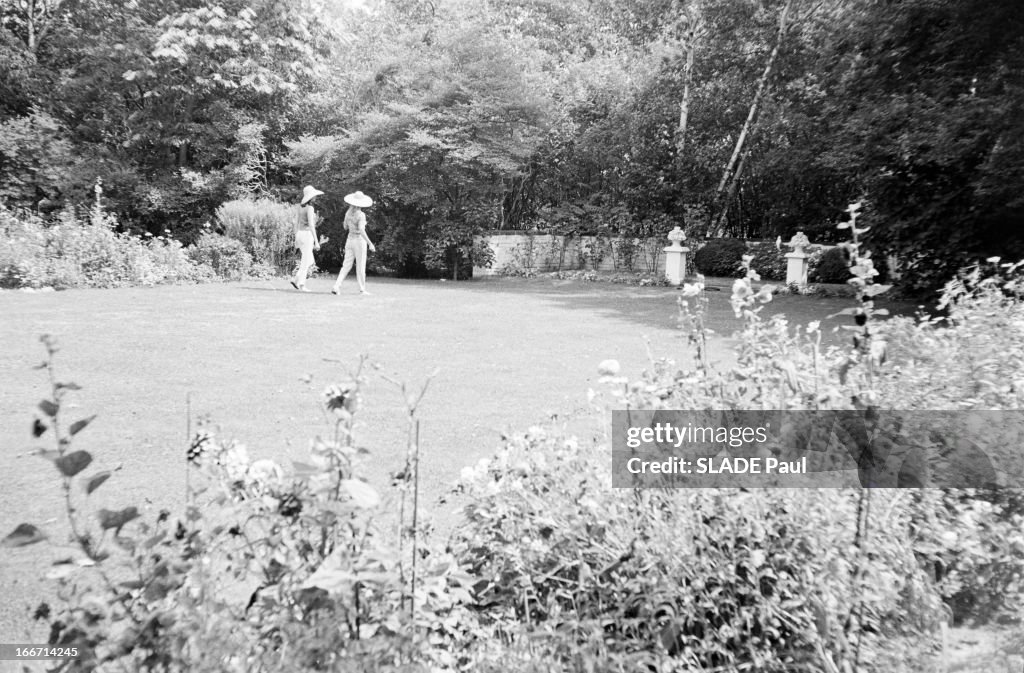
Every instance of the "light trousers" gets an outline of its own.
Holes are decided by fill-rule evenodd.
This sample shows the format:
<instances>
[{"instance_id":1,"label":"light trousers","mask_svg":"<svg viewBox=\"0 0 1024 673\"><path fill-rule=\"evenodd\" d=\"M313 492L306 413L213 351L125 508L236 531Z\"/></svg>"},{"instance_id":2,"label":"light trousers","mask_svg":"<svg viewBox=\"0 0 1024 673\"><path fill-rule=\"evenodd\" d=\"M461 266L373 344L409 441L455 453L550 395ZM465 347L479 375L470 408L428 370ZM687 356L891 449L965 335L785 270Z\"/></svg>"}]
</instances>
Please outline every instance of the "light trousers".
<instances>
[{"instance_id":1,"label":"light trousers","mask_svg":"<svg viewBox=\"0 0 1024 673\"><path fill-rule=\"evenodd\" d=\"M343 281L351 270L354 263L356 270L356 276L360 291L365 291L365 287L367 248L367 242L360 236L356 236L349 234L346 244L343 264L333 288L338 289Z\"/></svg>"},{"instance_id":2,"label":"light trousers","mask_svg":"<svg viewBox=\"0 0 1024 673\"><path fill-rule=\"evenodd\" d=\"M310 268L314 263L313 251L314 245L314 241L312 232L307 230L298 230L295 235L295 245L301 250L301 260L295 278L295 284L301 287L305 285L307 275Z\"/></svg>"}]
</instances>

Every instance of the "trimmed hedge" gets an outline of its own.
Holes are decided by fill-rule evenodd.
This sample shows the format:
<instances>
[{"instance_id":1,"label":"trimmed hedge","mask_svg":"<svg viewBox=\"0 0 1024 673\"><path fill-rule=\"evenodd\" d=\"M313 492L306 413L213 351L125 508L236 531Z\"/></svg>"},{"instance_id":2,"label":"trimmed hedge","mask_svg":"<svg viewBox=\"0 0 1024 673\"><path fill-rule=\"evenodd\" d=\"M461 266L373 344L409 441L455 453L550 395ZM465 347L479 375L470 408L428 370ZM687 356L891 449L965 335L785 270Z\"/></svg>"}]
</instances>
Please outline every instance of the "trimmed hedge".
<instances>
[{"instance_id":1,"label":"trimmed hedge","mask_svg":"<svg viewBox=\"0 0 1024 673\"><path fill-rule=\"evenodd\" d=\"M841 246L825 250L811 274L810 282L838 284L845 283L851 277L849 260L847 250Z\"/></svg>"},{"instance_id":2,"label":"trimmed hedge","mask_svg":"<svg viewBox=\"0 0 1024 673\"><path fill-rule=\"evenodd\" d=\"M747 253L747 246L744 240L738 239L712 239L697 251L694 257L694 264L699 272L708 276L728 277L741 276L740 265L743 255Z\"/></svg>"}]
</instances>

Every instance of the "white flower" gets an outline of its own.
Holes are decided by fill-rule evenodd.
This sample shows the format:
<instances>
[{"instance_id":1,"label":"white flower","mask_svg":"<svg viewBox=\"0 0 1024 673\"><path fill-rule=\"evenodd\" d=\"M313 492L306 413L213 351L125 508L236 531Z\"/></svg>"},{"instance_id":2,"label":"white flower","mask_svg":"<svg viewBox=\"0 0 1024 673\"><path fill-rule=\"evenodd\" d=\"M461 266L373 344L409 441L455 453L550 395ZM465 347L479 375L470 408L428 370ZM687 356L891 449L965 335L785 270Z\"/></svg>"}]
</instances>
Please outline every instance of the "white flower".
<instances>
[{"instance_id":1,"label":"white flower","mask_svg":"<svg viewBox=\"0 0 1024 673\"><path fill-rule=\"evenodd\" d=\"M243 480L248 470L249 464L249 458L247 450L243 444L237 443L232 443L221 451L218 457L218 461L228 478L233 481Z\"/></svg>"},{"instance_id":2,"label":"white flower","mask_svg":"<svg viewBox=\"0 0 1024 673\"><path fill-rule=\"evenodd\" d=\"M811 321L807 326L807 333L810 334L818 331L820 327L820 321Z\"/></svg>"},{"instance_id":3,"label":"white flower","mask_svg":"<svg viewBox=\"0 0 1024 673\"><path fill-rule=\"evenodd\" d=\"M252 463L249 467L247 473L247 480L254 484L263 486L279 484L283 478L283 470L275 461L267 459L262 459Z\"/></svg>"},{"instance_id":4,"label":"white flower","mask_svg":"<svg viewBox=\"0 0 1024 673\"><path fill-rule=\"evenodd\" d=\"M698 295L703 289L703 285L699 283L690 284L688 283L684 283L682 291L682 297L693 297Z\"/></svg>"},{"instance_id":5,"label":"white flower","mask_svg":"<svg viewBox=\"0 0 1024 673\"><path fill-rule=\"evenodd\" d=\"M735 279L732 290L732 299L735 301L742 301L751 296L753 293L749 283L746 279Z\"/></svg>"},{"instance_id":6,"label":"white flower","mask_svg":"<svg viewBox=\"0 0 1024 673\"><path fill-rule=\"evenodd\" d=\"M540 426L535 425L528 428L526 435L526 439L532 441L543 441L546 437L546 431Z\"/></svg>"},{"instance_id":7,"label":"white flower","mask_svg":"<svg viewBox=\"0 0 1024 673\"><path fill-rule=\"evenodd\" d=\"M620 365L618 361L614 359L607 359L598 364L598 373L603 376L616 376L620 371Z\"/></svg>"},{"instance_id":8,"label":"white flower","mask_svg":"<svg viewBox=\"0 0 1024 673\"><path fill-rule=\"evenodd\" d=\"M767 303L771 301L773 293L774 287L770 285L763 285L760 289L754 296L755 299L762 303Z\"/></svg>"}]
</instances>

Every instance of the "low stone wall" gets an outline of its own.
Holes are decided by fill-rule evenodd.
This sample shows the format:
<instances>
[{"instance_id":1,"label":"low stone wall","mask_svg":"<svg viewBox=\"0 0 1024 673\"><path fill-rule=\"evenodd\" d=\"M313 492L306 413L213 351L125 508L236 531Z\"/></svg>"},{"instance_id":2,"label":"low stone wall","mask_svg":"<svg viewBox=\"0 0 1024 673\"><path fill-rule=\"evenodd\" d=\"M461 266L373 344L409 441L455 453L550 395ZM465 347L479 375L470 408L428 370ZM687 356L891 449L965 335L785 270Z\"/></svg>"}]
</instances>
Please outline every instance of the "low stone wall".
<instances>
[{"instance_id":1,"label":"low stone wall","mask_svg":"<svg viewBox=\"0 0 1024 673\"><path fill-rule=\"evenodd\" d=\"M514 233L497 233L482 237L494 253L494 261L490 268L474 267L473 271L474 277L531 271L536 273L573 270L584 270L638 272L657 274L664 274L665 262L664 248L670 243L663 238L639 239L611 238L592 236L574 237L546 234Z\"/></svg>"}]
</instances>

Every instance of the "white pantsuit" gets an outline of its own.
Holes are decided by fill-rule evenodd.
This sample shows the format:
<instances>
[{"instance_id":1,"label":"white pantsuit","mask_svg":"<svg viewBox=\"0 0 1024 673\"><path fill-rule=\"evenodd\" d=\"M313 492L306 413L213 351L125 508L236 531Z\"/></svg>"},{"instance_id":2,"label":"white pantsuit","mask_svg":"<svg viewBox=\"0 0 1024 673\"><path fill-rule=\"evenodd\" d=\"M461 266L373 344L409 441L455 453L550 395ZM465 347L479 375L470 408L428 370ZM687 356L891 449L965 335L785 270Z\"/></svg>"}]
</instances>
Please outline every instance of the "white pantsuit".
<instances>
[{"instance_id":1,"label":"white pantsuit","mask_svg":"<svg viewBox=\"0 0 1024 673\"><path fill-rule=\"evenodd\" d=\"M314 245L313 232L309 230L300 230L295 233L295 246L301 251L301 258L295 279L295 284L301 287L304 286L309 269L314 263L314 258L313 253Z\"/></svg>"},{"instance_id":2,"label":"white pantsuit","mask_svg":"<svg viewBox=\"0 0 1024 673\"><path fill-rule=\"evenodd\" d=\"M360 236L350 233L346 242L344 258L343 264L335 284L335 288L339 287L341 283L347 276L354 264L356 271L356 277L360 291L365 291L367 244L365 240Z\"/></svg>"}]
</instances>

